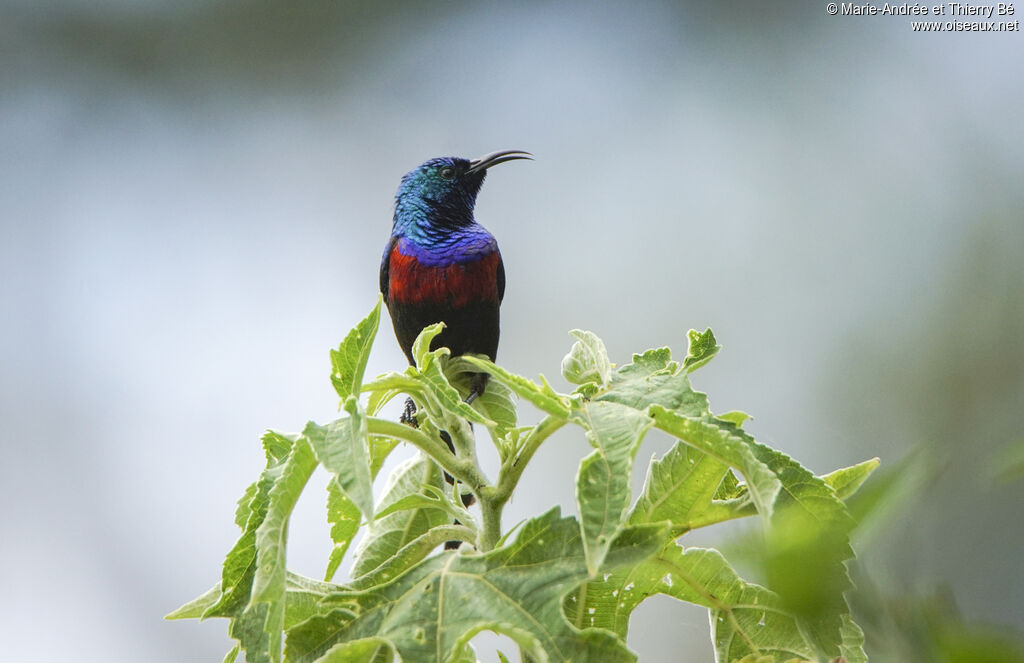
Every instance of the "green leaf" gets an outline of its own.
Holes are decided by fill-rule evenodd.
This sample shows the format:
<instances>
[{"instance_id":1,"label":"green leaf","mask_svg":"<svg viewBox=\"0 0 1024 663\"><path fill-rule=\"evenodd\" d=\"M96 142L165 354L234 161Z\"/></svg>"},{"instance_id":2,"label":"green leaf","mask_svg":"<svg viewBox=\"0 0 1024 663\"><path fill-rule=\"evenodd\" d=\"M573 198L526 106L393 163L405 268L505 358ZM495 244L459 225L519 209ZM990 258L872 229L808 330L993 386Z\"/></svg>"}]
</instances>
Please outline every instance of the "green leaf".
<instances>
[{"instance_id":1,"label":"green leaf","mask_svg":"<svg viewBox=\"0 0 1024 663\"><path fill-rule=\"evenodd\" d=\"M295 440L298 436L292 434L288 435L273 431L267 431L260 440L264 448L268 467L284 462L291 450Z\"/></svg>"},{"instance_id":2,"label":"green leaf","mask_svg":"<svg viewBox=\"0 0 1024 663\"><path fill-rule=\"evenodd\" d=\"M328 522L331 526L330 533L333 544L325 573L324 580L328 581L332 579L340 565L358 530L361 522L361 515L358 508L341 489L333 478L327 485L328 496L327 503Z\"/></svg>"},{"instance_id":3,"label":"green leaf","mask_svg":"<svg viewBox=\"0 0 1024 663\"><path fill-rule=\"evenodd\" d=\"M417 369L423 371L428 362L432 362L436 354L430 352L430 346L432 342L443 330L445 326L444 322L439 322L426 327L419 333L414 341L412 348L412 353Z\"/></svg>"},{"instance_id":4,"label":"green leaf","mask_svg":"<svg viewBox=\"0 0 1024 663\"><path fill-rule=\"evenodd\" d=\"M370 637L337 644L320 657L315 663L389 663L394 660L394 646L387 639L379 637Z\"/></svg>"},{"instance_id":5,"label":"green leaf","mask_svg":"<svg viewBox=\"0 0 1024 663\"><path fill-rule=\"evenodd\" d=\"M517 428L518 421L516 408L511 390L505 385L497 381L489 381L483 394L478 398L474 400L471 406L489 420L493 421L495 425L487 428L497 449L502 449L510 433Z\"/></svg>"},{"instance_id":6,"label":"green leaf","mask_svg":"<svg viewBox=\"0 0 1024 663\"><path fill-rule=\"evenodd\" d=\"M370 476L376 478L385 461L401 441L395 438L379 435L370 435L369 440Z\"/></svg>"},{"instance_id":7,"label":"green leaf","mask_svg":"<svg viewBox=\"0 0 1024 663\"><path fill-rule=\"evenodd\" d=\"M497 448L501 448L510 431L517 427L517 413L512 391L504 384L495 380L489 380L483 393L473 401L471 407L486 418L494 423L488 430ZM460 394L468 395L471 377L480 372L474 365L467 361L465 356L448 359L445 370L451 384L457 388Z\"/></svg>"},{"instance_id":8,"label":"green leaf","mask_svg":"<svg viewBox=\"0 0 1024 663\"><path fill-rule=\"evenodd\" d=\"M854 556L847 540L854 523L846 508L827 484L784 454L759 444L735 425L711 417L695 418L681 416L655 405L650 410L657 426L698 449L736 468L744 475L751 498L759 513L770 520L769 543L763 556L770 587L778 592L787 606L800 620L802 629L816 649L831 657L840 656L842 622L850 613L842 594L852 586L843 563Z\"/></svg>"},{"instance_id":9,"label":"green leaf","mask_svg":"<svg viewBox=\"0 0 1024 663\"><path fill-rule=\"evenodd\" d=\"M471 513L460 504L454 502L442 491L431 485L425 484L420 487L423 492L407 495L374 515L378 519L399 511L424 508L439 509L445 510L452 518L475 530L475 520Z\"/></svg>"},{"instance_id":10,"label":"green leaf","mask_svg":"<svg viewBox=\"0 0 1024 663\"><path fill-rule=\"evenodd\" d=\"M234 663L236 660L241 648L239 644L236 644L225 656L222 660L222 663Z\"/></svg>"},{"instance_id":11,"label":"green leaf","mask_svg":"<svg viewBox=\"0 0 1024 663\"><path fill-rule=\"evenodd\" d=\"M338 585L318 581L287 571L285 599L286 604L284 629L287 630L312 617L323 613L324 609L321 603L327 595L338 589Z\"/></svg>"},{"instance_id":12,"label":"green leaf","mask_svg":"<svg viewBox=\"0 0 1024 663\"><path fill-rule=\"evenodd\" d=\"M292 451L292 446L298 437L293 434L286 434L268 429L260 440L266 460L267 468L283 463ZM249 520L253 513L253 500L256 496L257 491L267 489L266 485L260 486L260 482L251 483L238 503L238 508L234 512L234 523L244 531ZM262 519L262 513L257 513L257 519ZM255 504L261 504L261 500L257 500Z\"/></svg>"},{"instance_id":13,"label":"green leaf","mask_svg":"<svg viewBox=\"0 0 1024 663\"><path fill-rule=\"evenodd\" d=\"M702 334L692 329L688 332L689 347L687 356L684 361L683 366L687 373L691 373L709 362L722 348L717 343L711 328L707 328Z\"/></svg>"},{"instance_id":14,"label":"green leaf","mask_svg":"<svg viewBox=\"0 0 1024 663\"><path fill-rule=\"evenodd\" d=\"M331 350L330 355L332 367L331 381L342 401L353 395L358 396L370 351L378 328L382 298L378 297L377 303L368 316L361 321L348 334L336 350Z\"/></svg>"},{"instance_id":15,"label":"green leaf","mask_svg":"<svg viewBox=\"0 0 1024 663\"><path fill-rule=\"evenodd\" d=\"M365 416L354 395L346 398L345 407L350 416L333 422L323 427L312 422L308 423L302 434L310 441L320 463L333 475L335 480L346 495L359 509L368 522L373 518L372 478L369 465L368 434Z\"/></svg>"},{"instance_id":16,"label":"green leaf","mask_svg":"<svg viewBox=\"0 0 1024 663\"><path fill-rule=\"evenodd\" d=\"M445 506L442 501L434 495L416 493L406 495L387 507L379 510L375 515L376 518L382 518L397 512L402 511L422 508L441 509Z\"/></svg>"},{"instance_id":17,"label":"green leaf","mask_svg":"<svg viewBox=\"0 0 1024 663\"><path fill-rule=\"evenodd\" d=\"M567 398L555 392L541 375L543 385L538 385L523 377L511 373L484 358L464 355L463 359L483 372L490 374L493 379L505 385L512 391L546 413L565 418L569 415L570 408Z\"/></svg>"},{"instance_id":18,"label":"green leaf","mask_svg":"<svg viewBox=\"0 0 1024 663\"><path fill-rule=\"evenodd\" d=\"M362 385L361 391L374 393L381 392L391 392L400 393L410 391L414 391L419 388L415 379L405 372L399 373L395 372L391 372L380 375L373 380Z\"/></svg>"},{"instance_id":19,"label":"green leaf","mask_svg":"<svg viewBox=\"0 0 1024 663\"><path fill-rule=\"evenodd\" d=\"M462 651L457 653L452 663L478 663L478 661L474 648L467 642Z\"/></svg>"},{"instance_id":20,"label":"green leaf","mask_svg":"<svg viewBox=\"0 0 1024 663\"><path fill-rule=\"evenodd\" d=\"M287 521L294 503L316 465L315 459L307 443L300 437L269 434L263 438L268 454L268 465L254 487L246 491L247 501L235 514L238 519L245 518L243 533L227 556L223 566L220 598L210 606L208 594L200 598L206 607L201 617L220 616L230 618L229 634L238 641L251 662L280 661L280 634L284 626L284 558ZM290 448L286 456L280 455L290 443ZM197 608L197 601L192 602L190 610Z\"/></svg>"},{"instance_id":21,"label":"green leaf","mask_svg":"<svg viewBox=\"0 0 1024 663\"><path fill-rule=\"evenodd\" d=\"M431 361L426 361L419 370L409 369L412 373L416 373L416 378L422 386L424 391L440 404L443 412L450 415L455 415L469 421L493 428L497 424L464 402L463 398L448 380L443 364L447 361L449 350L445 347L428 354L424 358L434 357Z\"/></svg>"},{"instance_id":22,"label":"green leaf","mask_svg":"<svg viewBox=\"0 0 1024 663\"><path fill-rule=\"evenodd\" d=\"M257 563L251 596L250 604L261 602L275 603L283 597L286 572L285 565L288 521L297 500L317 464L312 450L306 438L298 438L295 443L278 479L274 483L269 493L266 515L256 532Z\"/></svg>"},{"instance_id":23,"label":"green leaf","mask_svg":"<svg viewBox=\"0 0 1024 663\"><path fill-rule=\"evenodd\" d=\"M204 613L212 606L216 604L220 598L221 594L221 585L218 583L208 591L178 608L165 616L167 620L187 619L194 618L198 619L203 617Z\"/></svg>"},{"instance_id":24,"label":"green leaf","mask_svg":"<svg viewBox=\"0 0 1024 663\"><path fill-rule=\"evenodd\" d=\"M443 543L452 540L464 541L468 538L473 538L469 529L461 525L448 524L435 526L425 531L396 551L388 560L371 571L358 577L349 583L348 587L354 590L366 590L388 583L422 561Z\"/></svg>"},{"instance_id":25,"label":"green leaf","mask_svg":"<svg viewBox=\"0 0 1024 663\"><path fill-rule=\"evenodd\" d=\"M367 403L366 410L369 416L377 416L386 404L396 397L402 395L403 391L396 389L367 389L370 393Z\"/></svg>"},{"instance_id":26,"label":"green leaf","mask_svg":"<svg viewBox=\"0 0 1024 663\"><path fill-rule=\"evenodd\" d=\"M842 639L840 646L842 657L848 663L867 663L868 659L863 649L865 642L865 635L859 626L855 623L850 615L844 615L841 629ZM1004 660L1003 663L1010 663Z\"/></svg>"},{"instance_id":27,"label":"green leaf","mask_svg":"<svg viewBox=\"0 0 1024 663\"><path fill-rule=\"evenodd\" d=\"M591 332L577 329L570 331L570 335L577 339L570 351L563 359L561 365L562 374L568 382L579 385L587 383L595 383L603 387L608 383L611 371L611 366L604 343L598 336Z\"/></svg>"},{"instance_id":28,"label":"green leaf","mask_svg":"<svg viewBox=\"0 0 1024 663\"><path fill-rule=\"evenodd\" d=\"M746 485L739 482L733 470L731 468L725 475L714 496L718 500L731 500L747 496L748 493Z\"/></svg>"},{"instance_id":29,"label":"green leaf","mask_svg":"<svg viewBox=\"0 0 1024 663\"><path fill-rule=\"evenodd\" d=\"M737 517L735 507L713 499L727 473L731 476L728 465L681 442L677 442L660 460L656 459L651 462L643 490L629 517L630 524L671 521L673 535L678 536L689 530Z\"/></svg>"},{"instance_id":30,"label":"green leaf","mask_svg":"<svg viewBox=\"0 0 1024 663\"><path fill-rule=\"evenodd\" d=\"M752 418L748 413L736 410L738 411L732 411L714 415L719 419L733 424L740 429L746 421Z\"/></svg>"},{"instance_id":31,"label":"green leaf","mask_svg":"<svg viewBox=\"0 0 1024 663\"><path fill-rule=\"evenodd\" d=\"M761 586L741 580L717 550L690 549L681 555L672 551L666 559L678 572L672 577L686 580L686 593L711 609L712 635L718 658L723 661L734 660L750 654L772 655L783 661L796 656L803 660L818 659L815 649L802 633L800 622L790 613L777 595Z\"/></svg>"},{"instance_id":32,"label":"green leaf","mask_svg":"<svg viewBox=\"0 0 1024 663\"><path fill-rule=\"evenodd\" d=\"M312 661L337 643L368 637L382 637L393 643L402 660L429 663L439 663L457 655L475 634L487 629L512 638L534 660L624 663L636 660L619 639L604 630L578 630L567 623L561 609L562 596L587 576L578 524L571 518L561 518L556 509L525 524L514 542L484 555L445 553L427 559L389 583L361 592L337 594L337 601L358 603L358 610L354 618L343 614L315 618L288 633L288 659L297 663ZM645 526L624 530L608 551L606 566L611 569L639 562L656 552L665 533L663 528Z\"/></svg>"},{"instance_id":33,"label":"green leaf","mask_svg":"<svg viewBox=\"0 0 1024 663\"><path fill-rule=\"evenodd\" d=\"M853 495L880 464L880 460L876 457L853 466L836 470L820 478L834 490L839 499L845 500Z\"/></svg>"},{"instance_id":34,"label":"green leaf","mask_svg":"<svg viewBox=\"0 0 1024 663\"><path fill-rule=\"evenodd\" d=\"M696 521L691 521L689 529L693 529L748 515L754 515L757 511L750 499L746 499L746 486L742 484L736 485L735 477L731 472L727 472L715 495L715 500L708 513L704 514ZM836 492L837 497L845 501L853 497L867 478L879 465L879 458L872 459L819 476L819 479Z\"/></svg>"},{"instance_id":35,"label":"green leaf","mask_svg":"<svg viewBox=\"0 0 1024 663\"><path fill-rule=\"evenodd\" d=\"M590 402L573 416L574 421L585 428L588 440L596 450L581 462L576 481L576 494L588 570L592 576L601 565L614 537L623 525L632 496L631 483L633 461L644 435L653 423L644 413L616 403L606 402Z\"/></svg>"},{"instance_id":36,"label":"green leaf","mask_svg":"<svg viewBox=\"0 0 1024 663\"><path fill-rule=\"evenodd\" d=\"M333 578L353 541L362 521L362 515L359 509L340 487L336 480L332 477L328 484L328 499L327 504L328 522L331 526L330 534L333 544L325 573L325 581ZM370 478L375 478L389 454L397 445L399 440L385 436L371 435L369 439Z\"/></svg>"},{"instance_id":37,"label":"green leaf","mask_svg":"<svg viewBox=\"0 0 1024 663\"><path fill-rule=\"evenodd\" d=\"M782 488L780 480L768 466L756 457L754 440L731 424L717 420L709 416L699 418L680 415L656 404L650 411L656 426L706 454L734 467L742 473L746 479L749 491L759 513L768 518L773 514L775 500Z\"/></svg>"},{"instance_id":38,"label":"green leaf","mask_svg":"<svg viewBox=\"0 0 1024 663\"><path fill-rule=\"evenodd\" d=\"M784 454L755 443L754 452L780 479L783 485L769 529L764 564L768 585L779 594L785 604L800 620L803 633L819 651L830 657L840 656L843 639L843 624L849 617L849 610L843 595L852 585L843 562L853 558L849 535L855 523L846 507L830 486Z\"/></svg>"},{"instance_id":39,"label":"green leaf","mask_svg":"<svg viewBox=\"0 0 1024 663\"><path fill-rule=\"evenodd\" d=\"M841 654L843 620L850 615L843 593L853 587L842 562L852 556L848 541L848 531L841 523L829 522L823 513L807 510L797 501L779 507L766 534L763 551L758 558L767 585L779 595L782 603L800 622L805 635L821 655L833 658Z\"/></svg>"},{"instance_id":40,"label":"green leaf","mask_svg":"<svg viewBox=\"0 0 1024 663\"><path fill-rule=\"evenodd\" d=\"M700 416L708 413L708 402L705 394L693 390L685 372L679 370L678 362L672 361L669 348L660 348L633 355L632 362L615 370L611 376L609 390L595 399L619 403L642 411L652 405L659 405L667 409L691 416Z\"/></svg>"},{"instance_id":41,"label":"green leaf","mask_svg":"<svg viewBox=\"0 0 1024 663\"><path fill-rule=\"evenodd\" d=\"M658 556L631 567L620 569L588 584L582 612L578 606L579 593L566 602L566 615L580 624L608 629L624 637L633 611L643 600L659 593L709 608L718 661L736 661L750 654L779 656L780 660L814 658L814 650L803 637L796 619L786 611L777 595L762 587L742 581L721 554L713 549L691 548L685 550L670 542Z\"/></svg>"},{"instance_id":42,"label":"green leaf","mask_svg":"<svg viewBox=\"0 0 1024 663\"><path fill-rule=\"evenodd\" d=\"M437 508L415 508L392 513L371 523L367 534L357 545L351 573L354 578L359 578L385 563L402 548L433 527L448 524L451 520L444 510ZM443 489L443 480L434 463L422 455L417 455L398 466L393 472L377 508L383 511L408 495L418 493L424 484Z\"/></svg>"},{"instance_id":43,"label":"green leaf","mask_svg":"<svg viewBox=\"0 0 1024 663\"><path fill-rule=\"evenodd\" d=\"M252 513L251 508L251 504L259 488L259 480L249 485L242 497L238 500L234 519L237 526L244 531L247 523Z\"/></svg>"},{"instance_id":44,"label":"green leaf","mask_svg":"<svg viewBox=\"0 0 1024 663\"><path fill-rule=\"evenodd\" d=\"M204 611L202 618L213 617L236 617L249 602L256 565L256 532L266 516L270 490L282 473L284 460L289 454L283 451L287 447L289 453L294 439L275 433L268 433L263 438L264 446L267 451L267 466L258 480L247 489L236 511L236 521L242 528L242 534L227 555L223 564L220 587L221 593L219 600Z\"/></svg>"},{"instance_id":45,"label":"green leaf","mask_svg":"<svg viewBox=\"0 0 1024 663\"><path fill-rule=\"evenodd\" d=\"M232 621L229 631L237 638L248 659L262 660L265 651L268 655L266 660L276 662L281 660L282 634L285 623L285 597L287 525L296 502L317 464L315 457L307 440L300 438L293 444L291 452L281 468L281 473L269 491L266 515L256 531L256 565L249 602L239 618Z\"/></svg>"}]
</instances>

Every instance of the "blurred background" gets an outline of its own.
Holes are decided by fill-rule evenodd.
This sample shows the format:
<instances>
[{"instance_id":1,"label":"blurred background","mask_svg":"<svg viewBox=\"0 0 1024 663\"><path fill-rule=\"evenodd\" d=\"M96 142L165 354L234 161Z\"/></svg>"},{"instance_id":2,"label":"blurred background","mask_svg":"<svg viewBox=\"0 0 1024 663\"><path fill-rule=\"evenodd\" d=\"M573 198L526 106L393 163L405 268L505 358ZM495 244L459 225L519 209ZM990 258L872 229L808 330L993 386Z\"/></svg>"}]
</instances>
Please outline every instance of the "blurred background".
<instances>
[{"instance_id":1,"label":"blurred background","mask_svg":"<svg viewBox=\"0 0 1024 663\"><path fill-rule=\"evenodd\" d=\"M4 661L218 661L230 647L225 621L165 623L162 616L218 581L220 563L235 539L233 504L264 464L258 440L265 427L289 431L337 416L327 352L376 302L378 268L399 176L429 157L525 148L537 157L493 170L478 201L477 216L500 240L508 277L499 361L524 376L542 372L565 389L557 369L577 326L600 334L618 363L635 351L666 345L683 355L687 329L712 326L725 350L694 378L717 412L741 408L755 416L747 429L821 473L875 456L882 460L878 507L857 535L857 606L873 661L932 660L924 643L938 633L1014 648L1024 620L1024 480L1006 462L1024 442L1024 47L1021 34L915 34L907 17L830 17L823 3L416 3L118 0L47 2L6 0L0 7L0 487L0 635ZM712 660L706 611L656 597L637 610L628 641L645 663ZM506 526L558 504L574 513L572 476L588 445L568 431L545 445L506 514ZM294 570L321 577L330 547L317 475L294 517L289 553ZM385 319L367 373L401 369L404 362ZM639 452L635 490L650 458L670 442L652 434ZM728 546L728 532L708 531L683 543Z\"/></svg>"}]
</instances>

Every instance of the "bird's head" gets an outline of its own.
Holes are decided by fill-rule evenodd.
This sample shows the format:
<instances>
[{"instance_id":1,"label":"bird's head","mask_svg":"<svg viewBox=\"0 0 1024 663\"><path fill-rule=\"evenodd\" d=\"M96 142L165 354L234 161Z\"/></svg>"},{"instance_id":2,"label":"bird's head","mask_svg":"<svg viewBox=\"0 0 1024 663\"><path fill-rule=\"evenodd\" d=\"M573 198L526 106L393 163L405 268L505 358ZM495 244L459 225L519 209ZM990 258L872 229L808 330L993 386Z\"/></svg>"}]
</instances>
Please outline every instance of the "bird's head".
<instances>
[{"instance_id":1,"label":"bird's head","mask_svg":"<svg viewBox=\"0 0 1024 663\"><path fill-rule=\"evenodd\" d=\"M518 159L532 159L532 154L518 150L504 150L491 153L472 160L454 157L442 157L428 160L402 177L396 196L396 219L405 214L427 218L433 223L456 226L472 223L476 197L485 178L487 169L500 163Z\"/></svg>"}]
</instances>

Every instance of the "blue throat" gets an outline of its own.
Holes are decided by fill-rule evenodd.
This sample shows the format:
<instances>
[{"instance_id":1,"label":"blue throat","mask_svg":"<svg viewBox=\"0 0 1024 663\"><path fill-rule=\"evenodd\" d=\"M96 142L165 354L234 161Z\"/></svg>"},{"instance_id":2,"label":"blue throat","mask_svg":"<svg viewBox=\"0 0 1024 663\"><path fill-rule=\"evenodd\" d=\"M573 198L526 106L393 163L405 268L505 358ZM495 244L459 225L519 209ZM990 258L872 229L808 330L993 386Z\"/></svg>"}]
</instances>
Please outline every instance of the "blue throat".
<instances>
[{"instance_id":1,"label":"blue throat","mask_svg":"<svg viewBox=\"0 0 1024 663\"><path fill-rule=\"evenodd\" d=\"M498 248L493 236L482 226L474 221L457 227L441 226L424 219L410 220L401 218L396 214L392 236L399 238L399 250L404 254L416 257L419 262L428 266L445 266L456 263L472 262L492 253Z\"/></svg>"},{"instance_id":2,"label":"blue throat","mask_svg":"<svg viewBox=\"0 0 1024 663\"><path fill-rule=\"evenodd\" d=\"M450 157L440 157L426 162L403 177L396 194L392 236L399 239L399 249L403 254L416 257L420 263L429 266L444 266L475 261L498 250L494 237L473 218L476 198L486 174L485 170L474 174L467 173L458 177L442 176L442 171L464 170L470 164L467 160Z\"/></svg>"}]
</instances>

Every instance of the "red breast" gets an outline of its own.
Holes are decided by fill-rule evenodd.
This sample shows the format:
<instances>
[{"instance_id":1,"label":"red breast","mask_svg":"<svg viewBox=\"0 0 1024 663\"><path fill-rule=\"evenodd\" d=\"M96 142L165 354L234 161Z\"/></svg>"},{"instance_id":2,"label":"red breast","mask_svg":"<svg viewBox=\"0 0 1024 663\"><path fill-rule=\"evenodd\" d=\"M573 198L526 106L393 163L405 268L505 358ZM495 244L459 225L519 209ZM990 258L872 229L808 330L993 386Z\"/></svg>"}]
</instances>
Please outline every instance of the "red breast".
<instances>
[{"instance_id":1,"label":"red breast","mask_svg":"<svg viewBox=\"0 0 1024 663\"><path fill-rule=\"evenodd\" d=\"M425 266L414 256L403 254L396 243L389 257L389 299L394 302L411 304L432 302L445 303L457 308L479 300L498 301L497 282L497 272L500 256L496 251L472 261L440 266Z\"/></svg>"}]
</instances>

